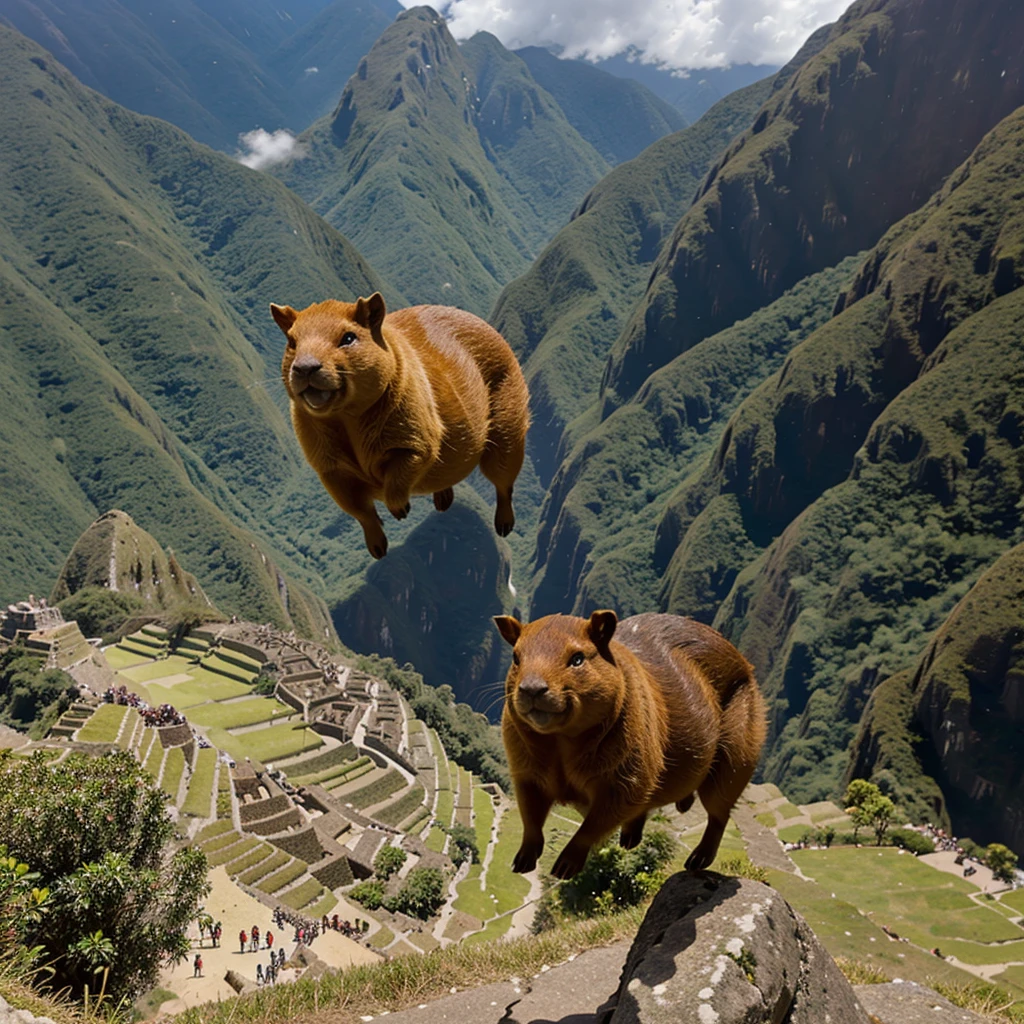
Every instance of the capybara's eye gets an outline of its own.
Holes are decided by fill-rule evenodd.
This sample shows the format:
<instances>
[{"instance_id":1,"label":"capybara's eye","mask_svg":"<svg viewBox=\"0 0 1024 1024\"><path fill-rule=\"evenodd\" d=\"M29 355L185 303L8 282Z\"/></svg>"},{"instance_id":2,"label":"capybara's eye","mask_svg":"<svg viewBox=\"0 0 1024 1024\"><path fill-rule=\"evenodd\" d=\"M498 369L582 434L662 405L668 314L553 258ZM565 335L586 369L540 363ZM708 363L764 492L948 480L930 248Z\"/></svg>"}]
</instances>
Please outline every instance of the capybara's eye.
<instances>
[{"instance_id":1,"label":"capybara's eye","mask_svg":"<svg viewBox=\"0 0 1024 1024\"><path fill-rule=\"evenodd\" d=\"M357 341L357 335L352 332L346 332L341 338L339 342L339 346L349 346Z\"/></svg>"},{"instance_id":2,"label":"capybara's eye","mask_svg":"<svg viewBox=\"0 0 1024 1024\"><path fill-rule=\"evenodd\" d=\"M568 664L572 667L578 667L584 664L585 658L583 653L577 650L569 659Z\"/></svg>"}]
</instances>

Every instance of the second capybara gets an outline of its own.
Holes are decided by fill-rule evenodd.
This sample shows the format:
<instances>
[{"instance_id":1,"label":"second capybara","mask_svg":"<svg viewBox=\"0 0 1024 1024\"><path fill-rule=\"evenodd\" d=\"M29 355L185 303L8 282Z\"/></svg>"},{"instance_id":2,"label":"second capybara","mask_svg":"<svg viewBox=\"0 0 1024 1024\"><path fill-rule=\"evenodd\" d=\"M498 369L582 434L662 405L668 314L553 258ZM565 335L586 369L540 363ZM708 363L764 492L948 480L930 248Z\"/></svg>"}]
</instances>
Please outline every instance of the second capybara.
<instances>
[{"instance_id":1,"label":"second capybara","mask_svg":"<svg viewBox=\"0 0 1024 1024\"><path fill-rule=\"evenodd\" d=\"M685 863L688 869L703 870L714 861L731 810L756 768L766 733L765 706L749 663L721 634L704 624L676 615L645 613L618 622L614 611L596 611L588 618L554 614L525 625L509 616L495 618L500 633L513 647L513 662L506 681L502 733L525 834L512 866L517 873L533 870L544 845L543 826L553 803L573 804L585 818L554 863L553 875L566 880L579 873L594 846L621 825L621 846L631 849L640 842L648 812L671 803L686 812L698 794L709 818L702 838Z\"/></svg>"},{"instance_id":2,"label":"second capybara","mask_svg":"<svg viewBox=\"0 0 1024 1024\"><path fill-rule=\"evenodd\" d=\"M376 558L384 557L388 544L374 503L380 499L397 520L409 514L411 494L432 494L435 507L442 512L453 503L453 487L477 467L496 488L497 504L494 522L498 534L505 537L513 528L512 488L522 465L529 417L527 387L514 354L499 333L475 315L447 306L419 306L387 312L382 295L376 293L353 303L328 300L300 310L272 304L270 312L288 340L282 362L282 377L290 400L293 425L304 454L335 502L361 524L368 550Z\"/></svg>"}]
</instances>

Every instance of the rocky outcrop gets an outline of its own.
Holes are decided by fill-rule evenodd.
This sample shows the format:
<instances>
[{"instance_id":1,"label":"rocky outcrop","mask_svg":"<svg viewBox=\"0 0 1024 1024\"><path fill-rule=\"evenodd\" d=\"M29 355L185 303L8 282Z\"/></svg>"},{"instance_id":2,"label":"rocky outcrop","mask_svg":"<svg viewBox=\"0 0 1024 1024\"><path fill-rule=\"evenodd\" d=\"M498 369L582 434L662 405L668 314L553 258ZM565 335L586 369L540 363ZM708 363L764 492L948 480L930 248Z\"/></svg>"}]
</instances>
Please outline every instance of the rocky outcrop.
<instances>
[{"instance_id":1,"label":"rocky outcrop","mask_svg":"<svg viewBox=\"0 0 1024 1024\"><path fill-rule=\"evenodd\" d=\"M596 1015L601 1024L657 1024L682 1021L722 1024L868 1024L869 1018L846 979L804 920L774 890L760 883L712 874L679 873L670 878L651 905L627 958L617 993Z\"/></svg>"}]
</instances>

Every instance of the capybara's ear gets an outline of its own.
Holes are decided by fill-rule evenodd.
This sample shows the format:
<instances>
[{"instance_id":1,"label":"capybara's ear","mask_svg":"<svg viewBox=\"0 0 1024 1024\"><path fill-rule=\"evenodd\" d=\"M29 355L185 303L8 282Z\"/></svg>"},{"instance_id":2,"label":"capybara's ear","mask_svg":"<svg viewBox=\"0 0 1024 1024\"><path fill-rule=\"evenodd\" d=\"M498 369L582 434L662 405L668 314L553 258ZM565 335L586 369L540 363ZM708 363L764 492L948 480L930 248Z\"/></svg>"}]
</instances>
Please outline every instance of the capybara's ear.
<instances>
[{"instance_id":1,"label":"capybara's ear","mask_svg":"<svg viewBox=\"0 0 1024 1024\"><path fill-rule=\"evenodd\" d=\"M384 298L379 292L375 292L368 298L361 297L357 300L354 318L357 322L369 328L375 339L380 339L380 327L386 314L386 308Z\"/></svg>"},{"instance_id":2,"label":"capybara's ear","mask_svg":"<svg viewBox=\"0 0 1024 1024\"><path fill-rule=\"evenodd\" d=\"M502 636L510 645L514 646L520 637L523 628L522 623L512 616L496 616L493 620Z\"/></svg>"},{"instance_id":3,"label":"capybara's ear","mask_svg":"<svg viewBox=\"0 0 1024 1024\"><path fill-rule=\"evenodd\" d=\"M615 632L618 622L616 614L613 610L596 610L590 617L587 628L590 638L599 649L606 648Z\"/></svg>"},{"instance_id":4,"label":"capybara's ear","mask_svg":"<svg viewBox=\"0 0 1024 1024\"><path fill-rule=\"evenodd\" d=\"M270 311L275 321L283 332L287 333L294 323L298 313L291 306L282 306L272 303L270 305Z\"/></svg>"}]
</instances>

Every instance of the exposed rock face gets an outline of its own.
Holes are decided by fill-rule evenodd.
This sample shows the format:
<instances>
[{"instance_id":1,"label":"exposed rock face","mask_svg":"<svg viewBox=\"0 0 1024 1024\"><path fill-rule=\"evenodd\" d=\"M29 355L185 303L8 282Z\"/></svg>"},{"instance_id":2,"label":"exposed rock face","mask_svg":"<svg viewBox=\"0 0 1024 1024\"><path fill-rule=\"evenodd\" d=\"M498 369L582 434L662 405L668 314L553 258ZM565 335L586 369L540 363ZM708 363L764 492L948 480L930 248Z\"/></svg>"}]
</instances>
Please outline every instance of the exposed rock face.
<instances>
[{"instance_id":1,"label":"exposed rock face","mask_svg":"<svg viewBox=\"0 0 1024 1024\"><path fill-rule=\"evenodd\" d=\"M692 1021L704 1024L819 1024L868 1024L869 1018L852 989L805 921L772 889L759 883L712 874L703 877L681 872L670 878L652 904L629 952L617 994L596 1015L603 1024Z\"/></svg>"},{"instance_id":2,"label":"exposed rock face","mask_svg":"<svg viewBox=\"0 0 1024 1024\"><path fill-rule=\"evenodd\" d=\"M930 989L913 982L857 986L856 993L870 1013L882 1024L983 1024L988 1019L970 1011L954 1005Z\"/></svg>"}]
</instances>

